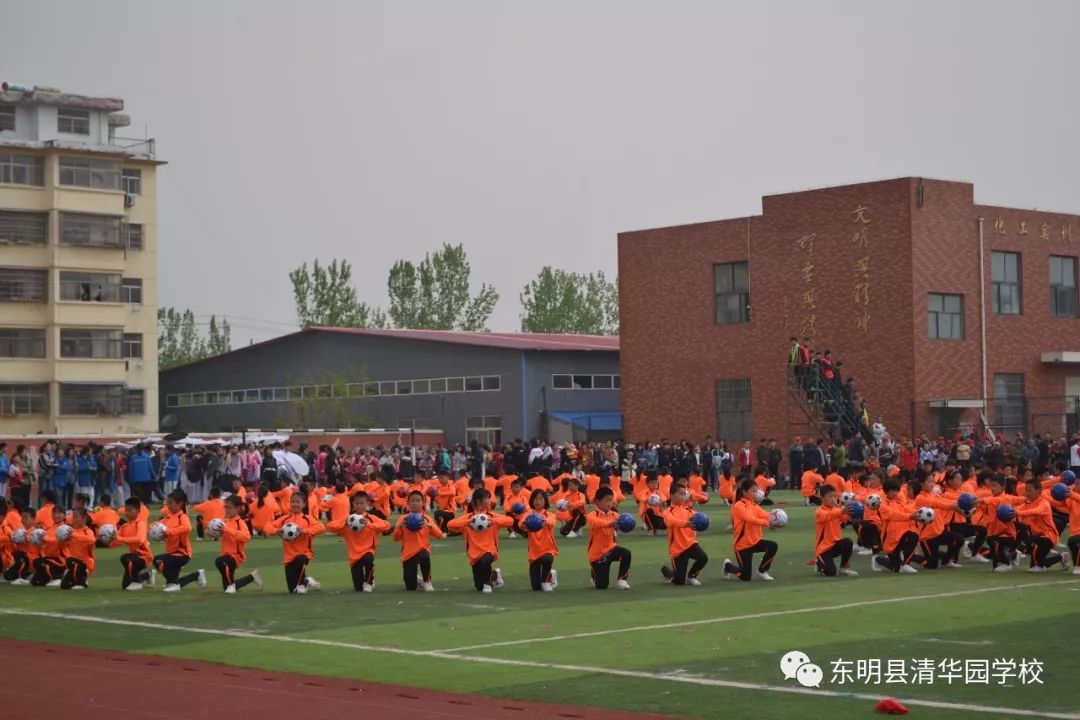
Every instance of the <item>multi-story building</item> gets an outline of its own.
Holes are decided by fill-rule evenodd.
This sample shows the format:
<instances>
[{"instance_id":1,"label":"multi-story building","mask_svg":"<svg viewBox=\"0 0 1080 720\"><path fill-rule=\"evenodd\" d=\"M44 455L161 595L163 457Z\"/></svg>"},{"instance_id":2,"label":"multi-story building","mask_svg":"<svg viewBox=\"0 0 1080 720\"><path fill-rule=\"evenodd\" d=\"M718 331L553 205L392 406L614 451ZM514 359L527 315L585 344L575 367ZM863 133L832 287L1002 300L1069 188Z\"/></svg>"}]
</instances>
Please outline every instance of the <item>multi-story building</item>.
<instances>
[{"instance_id":1,"label":"multi-story building","mask_svg":"<svg viewBox=\"0 0 1080 720\"><path fill-rule=\"evenodd\" d=\"M0 433L119 433L157 429L156 270L156 166L154 141L125 139L116 134L130 123L120 99L73 95L49 88L28 88L4 83L0 98Z\"/></svg>"},{"instance_id":2,"label":"multi-story building","mask_svg":"<svg viewBox=\"0 0 1080 720\"><path fill-rule=\"evenodd\" d=\"M866 403L870 421L882 421L894 434L941 433L988 424L994 431L1061 434L1074 432L1080 422L1080 325L1077 289L1080 222L1078 215L976 204L972 184L911 177L763 197L763 212L757 216L622 233L619 237L622 403L627 438L703 438L707 433L734 442L800 434L804 401L788 382L787 360L792 336L808 337L818 351L829 349Z\"/></svg>"}]
</instances>

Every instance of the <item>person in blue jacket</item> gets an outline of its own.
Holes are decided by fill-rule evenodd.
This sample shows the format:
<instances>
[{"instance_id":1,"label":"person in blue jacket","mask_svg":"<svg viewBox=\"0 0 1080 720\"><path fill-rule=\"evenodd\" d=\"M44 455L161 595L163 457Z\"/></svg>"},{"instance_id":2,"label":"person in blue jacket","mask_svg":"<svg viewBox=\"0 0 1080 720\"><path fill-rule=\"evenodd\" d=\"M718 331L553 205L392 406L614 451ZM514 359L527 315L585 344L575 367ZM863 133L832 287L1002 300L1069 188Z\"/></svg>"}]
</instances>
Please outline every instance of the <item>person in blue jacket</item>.
<instances>
[{"instance_id":1,"label":"person in blue jacket","mask_svg":"<svg viewBox=\"0 0 1080 720\"><path fill-rule=\"evenodd\" d=\"M70 449L66 447L60 447L57 454L53 477L54 490L61 505L66 508L71 507L74 493L73 470L71 459L69 455Z\"/></svg>"},{"instance_id":2,"label":"person in blue jacket","mask_svg":"<svg viewBox=\"0 0 1080 720\"><path fill-rule=\"evenodd\" d=\"M181 463L181 459L175 448L168 447L163 472L164 487L166 494L176 490L180 480Z\"/></svg>"},{"instance_id":3,"label":"person in blue jacket","mask_svg":"<svg viewBox=\"0 0 1080 720\"><path fill-rule=\"evenodd\" d=\"M137 446L128 461L128 475L132 492L136 496L145 504L149 504L155 480L151 457L142 446Z\"/></svg>"},{"instance_id":4,"label":"person in blue jacket","mask_svg":"<svg viewBox=\"0 0 1080 720\"><path fill-rule=\"evenodd\" d=\"M89 505L93 506L95 494L95 485L98 467L94 457L89 446L85 446L80 449L75 462L78 488L78 492L88 495L89 499Z\"/></svg>"}]
</instances>

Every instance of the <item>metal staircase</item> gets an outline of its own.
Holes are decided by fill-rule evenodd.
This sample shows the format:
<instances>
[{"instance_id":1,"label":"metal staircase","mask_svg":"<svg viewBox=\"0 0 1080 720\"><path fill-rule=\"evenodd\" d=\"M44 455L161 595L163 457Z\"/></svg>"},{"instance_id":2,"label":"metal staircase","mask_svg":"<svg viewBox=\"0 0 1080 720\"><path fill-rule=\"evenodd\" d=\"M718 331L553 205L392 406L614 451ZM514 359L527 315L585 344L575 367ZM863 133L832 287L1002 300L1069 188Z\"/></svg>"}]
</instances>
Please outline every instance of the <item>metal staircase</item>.
<instances>
[{"instance_id":1,"label":"metal staircase","mask_svg":"<svg viewBox=\"0 0 1080 720\"><path fill-rule=\"evenodd\" d=\"M812 433L837 443L861 433L868 433L870 429L864 428L855 410L833 383L826 381L815 366L795 366L787 364L788 412L789 435L799 434L792 431L798 427L805 427Z\"/></svg>"}]
</instances>

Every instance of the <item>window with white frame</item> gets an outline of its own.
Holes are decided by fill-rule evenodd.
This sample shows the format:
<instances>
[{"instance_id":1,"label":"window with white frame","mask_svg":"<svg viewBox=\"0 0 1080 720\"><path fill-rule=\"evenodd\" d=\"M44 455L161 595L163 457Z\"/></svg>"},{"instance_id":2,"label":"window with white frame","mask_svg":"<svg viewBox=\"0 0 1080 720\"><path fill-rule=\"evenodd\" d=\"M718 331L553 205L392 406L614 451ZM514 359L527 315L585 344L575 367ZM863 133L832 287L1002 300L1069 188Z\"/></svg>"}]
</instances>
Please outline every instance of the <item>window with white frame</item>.
<instances>
[{"instance_id":1,"label":"window with white frame","mask_svg":"<svg viewBox=\"0 0 1080 720\"><path fill-rule=\"evenodd\" d=\"M16 131L16 109L14 105L6 104L0 104L0 132L7 131Z\"/></svg>"},{"instance_id":2,"label":"window with white frame","mask_svg":"<svg viewBox=\"0 0 1080 720\"><path fill-rule=\"evenodd\" d=\"M60 272L60 299L66 301L97 302L120 302L121 280L120 274L89 273L79 272Z\"/></svg>"},{"instance_id":3,"label":"window with white frame","mask_svg":"<svg viewBox=\"0 0 1080 720\"><path fill-rule=\"evenodd\" d=\"M37 245L48 244L48 212L0 211L0 246L12 244L19 245L32 244Z\"/></svg>"},{"instance_id":4,"label":"window with white frame","mask_svg":"<svg viewBox=\"0 0 1080 720\"><path fill-rule=\"evenodd\" d=\"M60 333L60 356L64 358L97 359L118 359L122 357L124 338L124 333L119 330L101 330L70 328L61 328Z\"/></svg>"},{"instance_id":5,"label":"window with white frame","mask_svg":"<svg viewBox=\"0 0 1080 720\"><path fill-rule=\"evenodd\" d=\"M118 162L111 160L73 156L60 156L59 161L59 185L115 190L120 190L121 184L121 167Z\"/></svg>"},{"instance_id":6,"label":"window with white frame","mask_svg":"<svg viewBox=\"0 0 1080 720\"><path fill-rule=\"evenodd\" d=\"M59 108L57 112L57 131L61 133L89 135L90 131L90 114L88 110L84 110L64 108Z\"/></svg>"},{"instance_id":7,"label":"window with white frame","mask_svg":"<svg viewBox=\"0 0 1080 720\"><path fill-rule=\"evenodd\" d=\"M495 447L501 444L501 416L466 416L465 421L465 443L471 443L474 439L480 444Z\"/></svg>"},{"instance_id":8,"label":"window with white frame","mask_svg":"<svg viewBox=\"0 0 1080 720\"><path fill-rule=\"evenodd\" d=\"M143 338L142 334L134 333L123 333L123 348L122 357L130 359L141 359L143 356Z\"/></svg>"},{"instance_id":9,"label":"window with white frame","mask_svg":"<svg viewBox=\"0 0 1080 720\"><path fill-rule=\"evenodd\" d=\"M46 353L45 329L0 328L0 358L44 358Z\"/></svg>"},{"instance_id":10,"label":"window with white frame","mask_svg":"<svg viewBox=\"0 0 1080 720\"><path fill-rule=\"evenodd\" d=\"M122 217L116 216L61 212L59 216L60 234L60 243L64 245L91 247L106 247L119 248L123 247Z\"/></svg>"},{"instance_id":11,"label":"window with white frame","mask_svg":"<svg viewBox=\"0 0 1080 720\"><path fill-rule=\"evenodd\" d=\"M140 224L128 223L124 225L125 247L131 250L144 250L144 245L143 226Z\"/></svg>"},{"instance_id":12,"label":"window with white frame","mask_svg":"<svg viewBox=\"0 0 1080 720\"><path fill-rule=\"evenodd\" d=\"M620 388L620 376L607 374L553 374L551 387L556 390L611 390Z\"/></svg>"},{"instance_id":13,"label":"window with white frame","mask_svg":"<svg viewBox=\"0 0 1080 720\"><path fill-rule=\"evenodd\" d=\"M9 383L0 385L0 416L25 415L49 415L49 385L45 383Z\"/></svg>"},{"instance_id":14,"label":"window with white frame","mask_svg":"<svg viewBox=\"0 0 1080 720\"><path fill-rule=\"evenodd\" d=\"M141 195L141 169L135 168L122 168L121 183L121 189L126 193L133 195Z\"/></svg>"},{"instance_id":15,"label":"window with white frame","mask_svg":"<svg viewBox=\"0 0 1080 720\"><path fill-rule=\"evenodd\" d=\"M125 303L136 304L141 304L143 296L143 288L142 279L134 278L122 278L120 292L120 301Z\"/></svg>"},{"instance_id":16,"label":"window with white frame","mask_svg":"<svg viewBox=\"0 0 1080 720\"><path fill-rule=\"evenodd\" d=\"M103 384L60 383L60 415L119 415L123 413L126 403L126 389L123 385Z\"/></svg>"},{"instance_id":17,"label":"window with white frame","mask_svg":"<svg viewBox=\"0 0 1080 720\"><path fill-rule=\"evenodd\" d=\"M36 186L44 186L44 160L41 156L5 153L0 153L0 184L12 184Z\"/></svg>"},{"instance_id":18,"label":"window with white frame","mask_svg":"<svg viewBox=\"0 0 1080 720\"><path fill-rule=\"evenodd\" d=\"M1051 316L1056 317L1075 318L1078 314L1077 291L1077 279L1076 258L1065 256L1051 256L1049 264L1050 276L1050 302Z\"/></svg>"}]
</instances>

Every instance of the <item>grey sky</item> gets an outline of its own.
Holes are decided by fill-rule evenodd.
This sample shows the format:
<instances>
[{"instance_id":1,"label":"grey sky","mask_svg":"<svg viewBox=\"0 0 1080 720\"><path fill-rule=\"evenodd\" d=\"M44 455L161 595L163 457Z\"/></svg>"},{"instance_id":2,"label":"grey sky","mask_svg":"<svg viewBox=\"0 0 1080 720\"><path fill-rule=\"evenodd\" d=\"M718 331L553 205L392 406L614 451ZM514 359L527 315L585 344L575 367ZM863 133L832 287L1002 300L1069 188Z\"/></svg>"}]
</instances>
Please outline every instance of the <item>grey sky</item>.
<instances>
[{"instance_id":1,"label":"grey sky","mask_svg":"<svg viewBox=\"0 0 1080 720\"><path fill-rule=\"evenodd\" d=\"M386 269L399 256L419 257L443 241L465 243L476 281L493 282L502 294L491 329L518 329L518 292L541 264L614 273L618 231L758 213L762 194L909 174L973 181L978 202L1080 212L1080 2L939 2L461 2L149 2L5 0L0 72L2 79L124 98L136 132L148 125L166 165L159 180L160 303L234 317L235 344L284 332L295 320L287 271L305 260L343 256L353 261L362 298L384 304Z\"/></svg>"}]
</instances>

